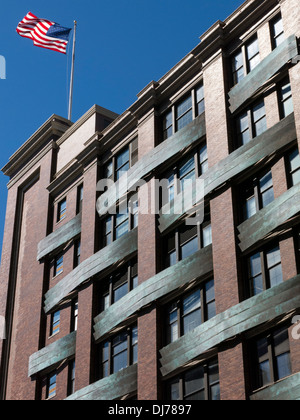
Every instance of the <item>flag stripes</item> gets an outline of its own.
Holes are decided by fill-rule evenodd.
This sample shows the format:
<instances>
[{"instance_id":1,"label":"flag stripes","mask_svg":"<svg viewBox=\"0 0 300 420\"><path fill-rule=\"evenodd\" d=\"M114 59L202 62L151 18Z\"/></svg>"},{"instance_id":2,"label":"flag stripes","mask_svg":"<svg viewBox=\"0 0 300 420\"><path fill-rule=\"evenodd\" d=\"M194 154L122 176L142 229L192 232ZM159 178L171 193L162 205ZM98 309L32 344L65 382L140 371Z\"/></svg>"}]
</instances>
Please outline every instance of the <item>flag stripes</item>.
<instances>
[{"instance_id":1,"label":"flag stripes","mask_svg":"<svg viewBox=\"0 0 300 420\"><path fill-rule=\"evenodd\" d=\"M23 19L17 26L17 31L20 36L27 38L32 39L35 46L48 49L62 53L66 55L66 50L69 36L71 29L67 28L63 28L54 22L46 19L40 19L38 18L30 12ZM51 36L46 35L51 27ZM60 38L61 34L63 34L63 38Z\"/></svg>"}]
</instances>

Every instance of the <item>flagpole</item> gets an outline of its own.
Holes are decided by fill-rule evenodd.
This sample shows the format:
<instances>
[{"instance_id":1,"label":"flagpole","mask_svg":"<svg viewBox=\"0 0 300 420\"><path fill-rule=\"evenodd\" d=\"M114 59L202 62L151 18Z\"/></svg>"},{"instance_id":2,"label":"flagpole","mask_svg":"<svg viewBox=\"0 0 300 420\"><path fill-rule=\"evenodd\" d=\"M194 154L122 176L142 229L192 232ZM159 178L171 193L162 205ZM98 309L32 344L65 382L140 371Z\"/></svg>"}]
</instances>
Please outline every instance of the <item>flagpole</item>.
<instances>
[{"instance_id":1,"label":"flagpole","mask_svg":"<svg viewBox=\"0 0 300 420\"><path fill-rule=\"evenodd\" d=\"M74 28L73 43L72 62L71 76L70 87L69 105L68 118L70 121L72 117L72 111L73 93L74 74L75 52L76 38L76 33L77 21L74 21Z\"/></svg>"}]
</instances>

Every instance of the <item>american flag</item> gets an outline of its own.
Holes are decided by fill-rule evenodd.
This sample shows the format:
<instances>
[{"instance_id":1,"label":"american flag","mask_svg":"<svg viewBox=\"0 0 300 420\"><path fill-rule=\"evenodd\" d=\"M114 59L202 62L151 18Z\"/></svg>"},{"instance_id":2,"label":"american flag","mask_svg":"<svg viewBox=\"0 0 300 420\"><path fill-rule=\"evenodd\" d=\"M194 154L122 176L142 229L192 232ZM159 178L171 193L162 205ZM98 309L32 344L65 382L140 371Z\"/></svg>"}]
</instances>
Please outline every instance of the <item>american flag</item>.
<instances>
[{"instance_id":1,"label":"american flag","mask_svg":"<svg viewBox=\"0 0 300 420\"><path fill-rule=\"evenodd\" d=\"M24 17L24 19L17 25L17 31L19 35L23 37L32 39L35 46L48 49L62 53L66 54L66 50L69 39L71 29L62 27L58 24L49 20L43 19L38 18L30 12Z\"/></svg>"}]
</instances>

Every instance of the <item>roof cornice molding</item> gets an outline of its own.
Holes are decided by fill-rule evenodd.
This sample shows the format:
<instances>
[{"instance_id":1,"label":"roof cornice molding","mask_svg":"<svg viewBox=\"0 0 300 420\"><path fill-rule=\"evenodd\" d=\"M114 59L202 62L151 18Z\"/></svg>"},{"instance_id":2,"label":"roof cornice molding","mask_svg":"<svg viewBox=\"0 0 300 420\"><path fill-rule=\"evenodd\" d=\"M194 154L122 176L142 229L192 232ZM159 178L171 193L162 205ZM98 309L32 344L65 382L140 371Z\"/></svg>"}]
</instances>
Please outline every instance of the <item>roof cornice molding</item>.
<instances>
[{"instance_id":1,"label":"roof cornice molding","mask_svg":"<svg viewBox=\"0 0 300 420\"><path fill-rule=\"evenodd\" d=\"M2 168L2 172L6 175L11 177L18 172L19 169L32 159L36 160L35 156L40 150L43 145L47 140L52 141L54 136L60 137L68 128L71 122L63 118L56 115L52 115L21 147L11 156L8 163Z\"/></svg>"}]
</instances>

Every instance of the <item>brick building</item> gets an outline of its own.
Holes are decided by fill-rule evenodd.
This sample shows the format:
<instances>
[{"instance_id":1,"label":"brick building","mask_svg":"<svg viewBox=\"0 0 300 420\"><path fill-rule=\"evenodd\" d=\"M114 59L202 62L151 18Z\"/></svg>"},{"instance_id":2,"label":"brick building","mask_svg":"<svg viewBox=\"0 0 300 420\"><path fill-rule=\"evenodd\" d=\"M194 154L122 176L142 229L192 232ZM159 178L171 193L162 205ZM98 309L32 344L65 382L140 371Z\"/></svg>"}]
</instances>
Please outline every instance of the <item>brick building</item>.
<instances>
[{"instance_id":1,"label":"brick building","mask_svg":"<svg viewBox=\"0 0 300 420\"><path fill-rule=\"evenodd\" d=\"M300 4L298 0L248 0L224 22L219 21L202 36L199 45L159 81L150 83L138 96L137 101L120 116L96 105L75 123L53 114L12 157L2 171L9 177L7 206L0 280L0 315L6 318L6 340L0 341L0 399L46 399L161 400L192 399L255 400L300 398L300 344L296 322L300 306L300 162L298 145L300 136L300 63L297 57L300 32ZM205 195L203 224L186 224L191 213L165 212L166 206L175 207L182 196L186 179L203 179ZM118 183L119 191L109 186L102 197L96 187L103 178ZM166 195L153 195L155 180L166 180ZM99 196L109 206L116 206L116 214L102 214ZM128 191L124 206L130 210L122 215L123 197ZM145 181L135 189L138 180ZM159 214L149 210L159 208Z\"/></svg>"}]
</instances>

